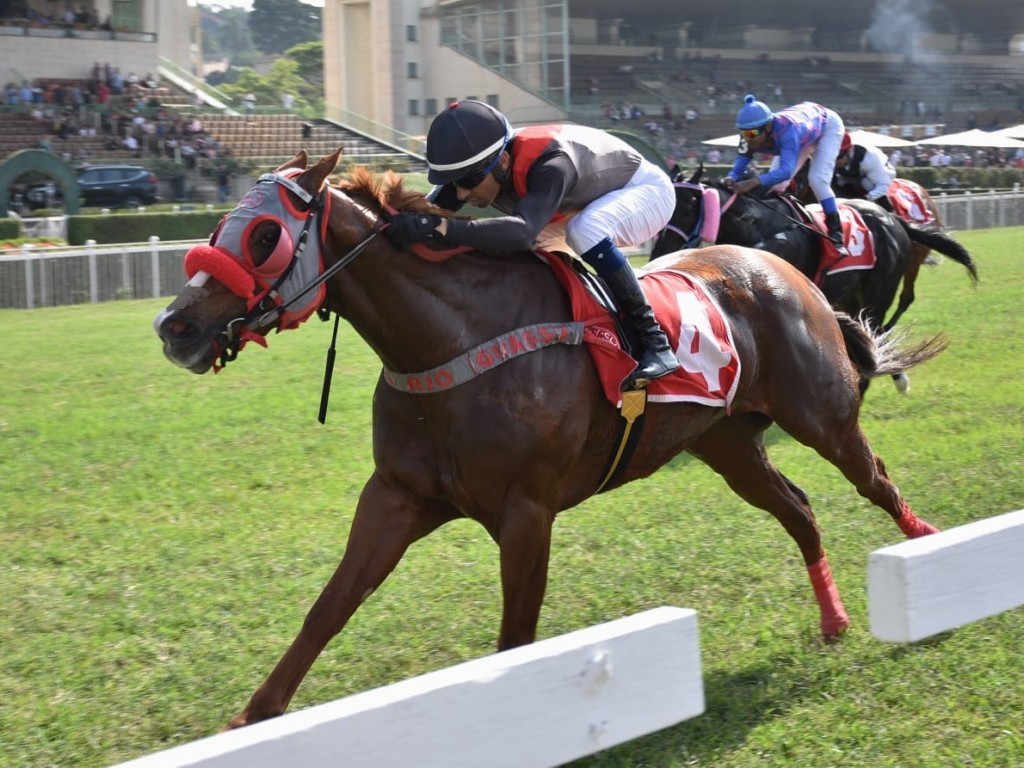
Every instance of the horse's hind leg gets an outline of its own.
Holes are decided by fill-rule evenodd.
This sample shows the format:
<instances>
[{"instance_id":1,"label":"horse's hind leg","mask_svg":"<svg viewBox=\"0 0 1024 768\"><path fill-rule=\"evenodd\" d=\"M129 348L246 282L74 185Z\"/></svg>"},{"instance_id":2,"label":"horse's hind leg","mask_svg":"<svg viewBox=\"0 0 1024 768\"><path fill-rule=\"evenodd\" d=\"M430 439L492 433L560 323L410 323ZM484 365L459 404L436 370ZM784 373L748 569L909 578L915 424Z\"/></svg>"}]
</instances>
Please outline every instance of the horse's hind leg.
<instances>
[{"instance_id":1,"label":"horse's hind leg","mask_svg":"<svg viewBox=\"0 0 1024 768\"><path fill-rule=\"evenodd\" d=\"M373 474L361 493L342 560L307 616L299 633L269 676L254 694L244 710L230 722L228 729L244 726L282 714L311 666L328 642L339 633L356 610L390 574L410 544L459 515L446 504L422 499L382 479L378 473Z\"/></svg>"},{"instance_id":2,"label":"horse's hind leg","mask_svg":"<svg viewBox=\"0 0 1024 768\"><path fill-rule=\"evenodd\" d=\"M777 424L794 438L817 451L821 456L837 467L856 488L859 494L887 512L908 538L915 538L937 532L936 528L916 516L888 476L883 461L876 456L857 422L857 408L844 409L837 403L816 403L813 393L806 393L800 411L784 415L777 414Z\"/></svg>"},{"instance_id":3,"label":"horse's hind leg","mask_svg":"<svg viewBox=\"0 0 1024 768\"><path fill-rule=\"evenodd\" d=\"M772 421L760 414L745 414L720 420L687 449L723 477L733 491L750 504L771 513L783 526L800 548L819 607L821 632L827 639L839 636L849 625L849 620L832 577L816 522L806 495L775 468L768 458L764 448L763 433Z\"/></svg>"}]
</instances>

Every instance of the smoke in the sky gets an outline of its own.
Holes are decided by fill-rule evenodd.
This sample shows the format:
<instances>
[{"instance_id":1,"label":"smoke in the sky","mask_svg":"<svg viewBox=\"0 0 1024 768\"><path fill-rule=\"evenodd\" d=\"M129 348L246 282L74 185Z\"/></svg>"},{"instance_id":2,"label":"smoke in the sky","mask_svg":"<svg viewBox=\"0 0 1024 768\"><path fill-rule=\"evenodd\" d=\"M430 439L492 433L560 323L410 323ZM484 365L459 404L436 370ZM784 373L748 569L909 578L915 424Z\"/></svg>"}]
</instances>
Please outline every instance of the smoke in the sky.
<instances>
[{"instance_id":1,"label":"smoke in the sky","mask_svg":"<svg viewBox=\"0 0 1024 768\"><path fill-rule=\"evenodd\" d=\"M888 2L876 2L872 16L872 22L866 33L866 41L875 51L915 53L918 34L931 30L926 20L932 9L932 0L888 0Z\"/></svg>"}]
</instances>

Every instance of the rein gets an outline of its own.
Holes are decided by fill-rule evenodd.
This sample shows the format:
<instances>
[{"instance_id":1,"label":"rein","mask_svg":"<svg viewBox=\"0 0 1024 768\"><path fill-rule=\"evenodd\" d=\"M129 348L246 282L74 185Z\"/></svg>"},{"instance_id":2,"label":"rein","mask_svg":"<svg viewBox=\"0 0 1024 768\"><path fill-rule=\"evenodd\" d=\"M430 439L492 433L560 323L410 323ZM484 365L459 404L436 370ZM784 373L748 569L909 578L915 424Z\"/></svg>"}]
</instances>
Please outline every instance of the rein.
<instances>
[{"instance_id":1,"label":"rein","mask_svg":"<svg viewBox=\"0 0 1024 768\"><path fill-rule=\"evenodd\" d=\"M787 214L781 212L772 207L764 200L760 198L747 196L747 199L754 201L781 217L789 221L799 227L824 239L828 239L828 235L818 229Z\"/></svg>"}]
</instances>

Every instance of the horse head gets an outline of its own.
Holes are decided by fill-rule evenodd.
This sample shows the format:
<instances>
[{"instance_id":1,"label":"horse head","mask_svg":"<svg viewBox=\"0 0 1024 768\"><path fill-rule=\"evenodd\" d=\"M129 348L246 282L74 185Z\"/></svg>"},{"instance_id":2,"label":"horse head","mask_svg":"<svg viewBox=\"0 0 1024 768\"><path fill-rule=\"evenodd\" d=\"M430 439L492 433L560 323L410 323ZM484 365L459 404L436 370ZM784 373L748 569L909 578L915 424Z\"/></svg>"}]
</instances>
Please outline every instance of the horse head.
<instances>
[{"instance_id":1,"label":"horse head","mask_svg":"<svg viewBox=\"0 0 1024 768\"><path fill-rule=\"evenodd\" d=\"M221 221L208 243L191 248L184 259L188 282L176 299L154 319L154 328L162 340L164 353L170 361L195 373L217 370L235 357L248 340L265 346L268 331L293 329L317 310L325 292L323 282L316 282L323 272L324 244L331 199L326 186L329 175L335 170L341 155L340 148L308 169L305 150L270 174L266 174Z\"/></svg>"},{"instance_id":2,"label":"horse head","mask_svg":"<svg viewBox=\"0 0 1024 768\"><path fill-rule=\"evenodd\" d=\"M652 250L651 259L682 249L710 245L717 241L721 201L719 189L705 184L701 181L705 169L702 162L688 180L684 178L684 171L675 165L670 173L676 193L676 206L670 221L659 234Z\"/></svg>"}]
</instances>

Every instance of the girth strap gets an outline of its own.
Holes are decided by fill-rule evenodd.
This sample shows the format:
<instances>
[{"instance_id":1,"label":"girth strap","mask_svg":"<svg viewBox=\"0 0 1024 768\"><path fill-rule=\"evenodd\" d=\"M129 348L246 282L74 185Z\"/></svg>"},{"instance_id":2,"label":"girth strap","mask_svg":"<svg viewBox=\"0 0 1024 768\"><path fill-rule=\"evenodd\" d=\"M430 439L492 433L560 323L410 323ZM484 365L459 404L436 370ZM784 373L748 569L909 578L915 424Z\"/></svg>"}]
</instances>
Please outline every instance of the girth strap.
<instances>
[{"instance_id":1,"label":"girth strap","mask_svg":"<svg viewBox=\"0 0 1024 768\"><path fill-rule=\"evenodd\" d=\"M594 494L600 493L609 483L618 478L629 464L641 435L645 419L647 394L646 388L623 391L620 412L621 418L617 449L611 457L604 477Z\"/></svg>"}]
</instances>

